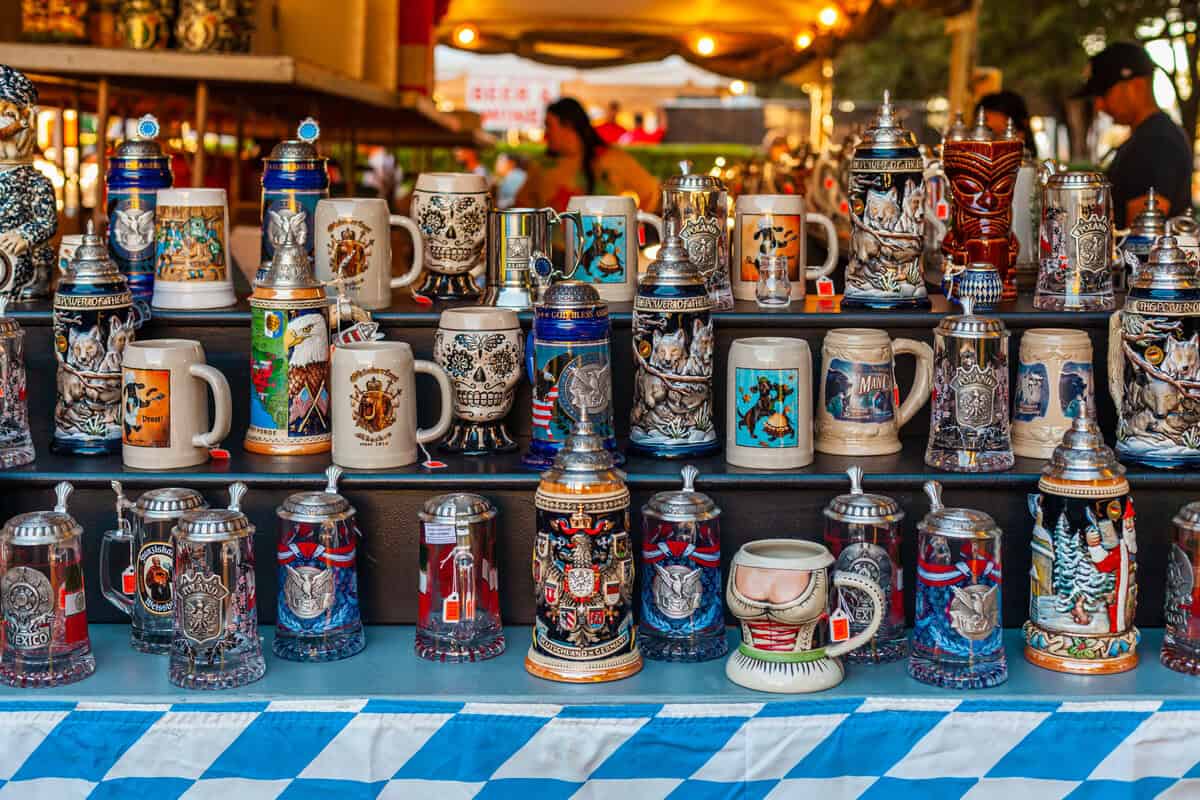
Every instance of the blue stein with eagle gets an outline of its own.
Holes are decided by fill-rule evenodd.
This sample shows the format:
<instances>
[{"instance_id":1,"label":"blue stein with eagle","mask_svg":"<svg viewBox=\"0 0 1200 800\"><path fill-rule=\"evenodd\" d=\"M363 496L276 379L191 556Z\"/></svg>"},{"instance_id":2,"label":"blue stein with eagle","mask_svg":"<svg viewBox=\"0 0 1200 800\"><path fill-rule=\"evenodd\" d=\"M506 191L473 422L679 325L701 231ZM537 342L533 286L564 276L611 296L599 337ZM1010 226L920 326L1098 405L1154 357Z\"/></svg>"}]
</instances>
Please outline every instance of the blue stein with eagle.
<instances>
[{"instance_id":1,"label":"blue stein with eagle","mask_svg":"<svg viewBox=\"0 0 1200 800\"><path fill-rule=\"evenodd\" d=\"M108 244L113 259L126 277L134 300L150 302L153 292L155 257L155 219L157 190L172 188L173 181L170 160L156 140L160 130L158 121L151 115L144 115L137 123L135 136L119 145L110 161L106 179L107 190Z\"/></svg>"}]
</instances>

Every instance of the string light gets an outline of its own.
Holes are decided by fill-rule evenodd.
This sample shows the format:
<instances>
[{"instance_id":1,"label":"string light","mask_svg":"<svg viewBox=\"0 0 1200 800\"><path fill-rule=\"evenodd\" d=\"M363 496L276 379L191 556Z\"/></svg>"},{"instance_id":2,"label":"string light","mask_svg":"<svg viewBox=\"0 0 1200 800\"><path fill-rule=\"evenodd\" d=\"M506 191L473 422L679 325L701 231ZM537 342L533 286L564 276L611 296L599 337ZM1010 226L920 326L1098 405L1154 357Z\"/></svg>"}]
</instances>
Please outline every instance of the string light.
<instances>
[{"instance_id":1,"label":"string light","mask_svg":"<svg viewBox=\"0 0 1200 800\"><path fill-rule=\"evenodd\" d=\"M478 31L474 26L468 25L462 25L455 29L453 36L455 42L462 47L468 47L476 43L478 39Z\"/></svg>"},{"instance_id":2,"label":"string light","mask_svg":"<svg viewBox=\"0 0 1200 800\"><path fill-rule=\"evenodd\" d=\"M705 35L696 40L695 47L696 54L706 57L713 55L716 49L716 42L713 36Z\"/></svg>"},{"instance_id":3,"label":"string light","mask_svg":"<svg viewBox=\"0 0 1200 800\"><path fill-rule=\"evenodd\" d=\"M743 95L746 91L746 85L744 81L736 79L729 84L729 90L732 95Z\"/></svg>"},{"instance_id":4,"label":"string light","mask_svg":"<svg viewBox=\"0 0 1200 800\"><path fill-rule=\"evenodd\" d=\"M805 31L805 32L800 33L795 37L794 44L796 50L801 51L810 47L813 42L813 35L809 32Z\"/></svg>"},{"instance_id":5,"label":"string light","mask_svg":"<svg viewBox=\"0 0 1200 800\"><path fill-rule=\"evenodd\" d=\"M836 25L840 17L840 13L837 7L832 5L828 5L821 9L817 17L819 24L825 28L831 28Z\"/></svg>"}]
</instances>

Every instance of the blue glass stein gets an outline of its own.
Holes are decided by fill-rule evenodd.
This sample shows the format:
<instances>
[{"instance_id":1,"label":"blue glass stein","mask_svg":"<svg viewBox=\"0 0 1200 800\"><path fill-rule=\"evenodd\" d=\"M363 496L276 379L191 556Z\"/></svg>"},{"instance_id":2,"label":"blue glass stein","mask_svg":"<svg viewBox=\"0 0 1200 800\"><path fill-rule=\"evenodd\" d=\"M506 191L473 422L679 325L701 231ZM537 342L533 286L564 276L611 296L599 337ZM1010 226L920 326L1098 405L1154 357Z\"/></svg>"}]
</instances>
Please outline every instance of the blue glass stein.
<instances>
[{"instance_id":1,"label":"blue glass stein","mask_svg":"<svg viewBox=\"0 0 1200 800\"><path fill-rule=\"evenodd\" d=\"M643 539L640 623L640 646L645 657L657 660L686 662L705 661L726 655L728 648L725 628L720 561L720 508L706 495L693 489L699 471L689 464L682 469L683 489L656 493L641 510Z\"/></svg>"},{"instance_id":2,"label":"blue glass stein","mask_svg":"<svg viewBox=\"0 0 1200 800\"><path fill-rule=\"evenodd\" d=\"M136 137L120 144L110 160L106 180L107 191L108 243L113 259L126 277L134 299L150 303L153 293L155 258L155 217L157 190L172 188L173 182L170 160L156 140L160 130L157 120L151 115L145 115L137 122Z\"/></svg>"},{"instance_id":3,"label":"blue glass stein","mask_svg":"<svg viewBox=\"0 0 1200 800\"><path fill-rule=\"evenodd\" d=\"M318 155L315 144L320 134L319 123L309 116L299 124L296 139L283 141L275 146L268 157L264 159L260 208L262 229L260 266L256 280L262 278L274 255L275 248L290 233L293 241L302 247L311 261L314 257L316 203L329 196L329 179L326 159Z\"/></svg>"}]
</instances>

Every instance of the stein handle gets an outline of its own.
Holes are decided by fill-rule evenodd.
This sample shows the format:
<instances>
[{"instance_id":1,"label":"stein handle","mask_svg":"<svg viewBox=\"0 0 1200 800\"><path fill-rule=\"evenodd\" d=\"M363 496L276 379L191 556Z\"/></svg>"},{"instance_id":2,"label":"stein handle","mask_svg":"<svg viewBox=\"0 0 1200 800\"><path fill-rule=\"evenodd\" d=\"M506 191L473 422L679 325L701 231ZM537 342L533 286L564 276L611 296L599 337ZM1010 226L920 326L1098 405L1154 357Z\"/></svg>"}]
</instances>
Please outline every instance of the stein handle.
<instances>
[{"instance_id":1,"label":"stein handle","mask_svg":"<svg viewBox=\"0 0 1200 800\"><path fill-rule=\"evenodd\" d=\"M913 384L897 412L897 428L903 427L928 400L931 394L932 381L934 365L934 354L930 345L914 340L901 338L893 341L892 346L894 355L908 354L913 356L917 362Z\"/></svg>"},{"instance_id":2,"label":"stein handle","mask_svg":"<svg viewBox=\"0 0 1200 800\"><path fill-rule=\"evenodd\" d=\"M452 421L452 387L448 375L443 368L433 362L417 359L414 363L414 371L432 376L438 382L441 398L440 416L436 424L431 428L416 430L416 438L419 444L425 444L441 438L448 430Z\"/></svg>"},{"instance_id":3,"label":"stein handle","mask_svg":"<svg viewBox=\"0 0 1200 800\"><path fill-rule=\"evenodd\" d=\"M399 226L409 233L412 240L413 252L412 266L404 276L390 277L390 287L394 289L410 285L419 277L423 268L423 239L418 225L410 218L398 215L389 215L390 226Z\"/></svg>"},{"instance_id":4,"label":"stein handle","mask_svg":"<svg viewBox=\"0 0 1200 800\"><path fill-rule=\"evenodd\" d=\"M638 209L636 215L638 223L649 225L655 229L660 244L664 239L664 232L663 221L660 216ZM636 241L633 249L641 249Z\"/></svg>"},{"instance_id":5,"label":"stein handle","mask_svg":"<svg viewBox=\"0 0 1200 800\"><path fill-rule=\"evenodd\" d=\"M1110 316L1108 336L1108 378L1110 394L1116 407L1117 414L1119 419L1122 410L1124 389L1124 367L1121 311L1117 310Z\"/></svg>"},{"instance_id":6,"label":"stein handle","mask_svg":"<svg viewBox=\"0 0 1200 800\"><path fill-rule=\"evenodd\" d=\"M808 267L806 270L805 279L814 280L830 275L836 268L839 254L837 232L832 220L827 216L819 213L809 212L805 215L806 223L815 223L825 229L827 235L828 249L826 260L820 268ZM807 254L801 253L800 258L805 259Z\"/></svg>"},{"instance_id":7,"label":"stein handle","mask_svg":"<svg viewBox=\"0 0 1200 800\"><path fill-rule=\"evenodd\" d=\"M189 374L206 382L212 391L214 402L214 419L212 428L208 432L196 434L192 438L192 445L196 447L211 448L218 447L230 431L232 402L230 388L226 378L219 370L208 364L195 363L189 366Z\"/></svg>"},{"instance_id":8,"label":"stein handle","mask_svg":"<svg viewBox=\"0 0 1200 800\"><path fill-rule=\"evenodd\" d=\"M128 545L131 541L132 535L123 528L115 530L108 530L103 533L100 550L99 564L101 584L103 596L115 607L131 617L134 606L133 598L118 591L113 587L111 579L111 564L110 553L112 544L116 542Z\"/></svg>"},{"instance_id":9,"label":"stein handle","mask_svg":"<svg viewBox=\"0 0 1200 800\"><path fill-rule=\"evenodd\" d=\"M551 219L552 223L561 223L565 221L571 222L575 240L575 264L567 271L565 262L562 278L569 279L574 275L580 263L584 249L584 236L582 215L581 211L572 211L556 212L552 209L545 209L548 213L553 215Z\"/></svg>"},{"instance_id":10,"label":"stein handle","mask_svg":"<svg viewBox=\"0 0 1200 800\"><path fill-rule=\"evenodd\" d=\"M834 587L856 589L866 594L872 606L871 620L864 630L842 642L829 645L825 649L825 654L830 657L841 656L862 646L875 636L882 622L885 604L885 599L879 586L874 582L856 573L838 571L833 574L833 583Z\"/></svg>"}]
</instances>

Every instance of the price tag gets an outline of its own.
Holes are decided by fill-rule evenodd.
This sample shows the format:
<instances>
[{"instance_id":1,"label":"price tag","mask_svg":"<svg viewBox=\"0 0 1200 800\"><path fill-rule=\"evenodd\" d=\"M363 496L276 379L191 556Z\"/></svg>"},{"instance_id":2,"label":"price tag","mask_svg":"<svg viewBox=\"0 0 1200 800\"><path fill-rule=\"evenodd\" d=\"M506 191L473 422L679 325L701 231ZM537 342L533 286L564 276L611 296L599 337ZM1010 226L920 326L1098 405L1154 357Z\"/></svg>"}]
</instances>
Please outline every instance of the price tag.
<instances>
[{"instance_id":1,"label":"price tag","mask_svg":"<svg viewBox=\"0 0 1200 800\"><path fill-rule=\"evenodd\" d=\"M443 469L447 467L447 463L442 461L430 458L421 463L421 466L426 469L431 470Z\"/></svg>"},{"instance_id":2,"label":"price tag","mask_svg":"<svg viewBox=\"0 0 1200 800\"><path fill-rule=\"evenodd\" d=\"M835 643L839 643L847 640L850 636L849 621L849 617L844 610L838 609L829 617L830 639Z\"/></svg>"},{"instance_id":3,"label":"price tag","mask_svg":"<svg viewBox=\"0 0 1200 800\"><path fill-rule=\"evenodd\" d=\"M944 200L938 202L935 207L935 215L938 220L946 220L949 215L949 206Z\"/></svg>"},{"instance_id":4,"label":"price tag","mask_svg":"<svg viewBox=\"0 0 1200 800\"><path fill-rule=\"evenodd\" d=\"M455 544L457 540L455 526L451 524L441 523L430 523L425 525L425 541L429 544Z\"/></svg>"},{"instance_id":5,"label":"price tag","mask_svg":"<svg viewBox=\"0 0 1200 800\"><path fill-rule=\"evenodd\" d=\"M460 604L457 592L452 593L443 600L443 621L447 623L456 623L460 622L461 618Z\"/></svg>"},{"instance_id":6,"label":"price tag","mask_svg":"<svg viewBox=\"0 0 1200 800\"><path fill-rule=\"evenodd\" d=\"M121 580L122 592L127 595L133 595L136 590L136 574L132 565L124 570L121 575Z\"/></svg>"},{"instance_id":7,"label":"price tag","mask_svg":"<svg viewBox=\"0 0 1200 800\"><path fill-rule=\"evenodd\" d=\"M230 453L227 449L221 448L211 448L209 451L210 459L217 461L228 461L230 458Z\"/></svg>"},{"instance_id":8,"label":"price tag","mask_svg":"<svg viewBox=\"0 0 1200 800\"><path fill-rule=\"evenodd\" d=\"M61 603L65 616L70 616L83 613L85 610L85 596L84 592L80 591L67 592L64 587L61 594Z\"/></svg>"},{"instance_id":9,"label":"price tag","mask_svg":"<svg viewBox=\"0 0 1200 800\"><path fill-rule=\"evenodd\" d=\"M826 276L818 279L816 283L818 297L833 297L835 293L834 281Z\"/></svg>"}]
</instances>

